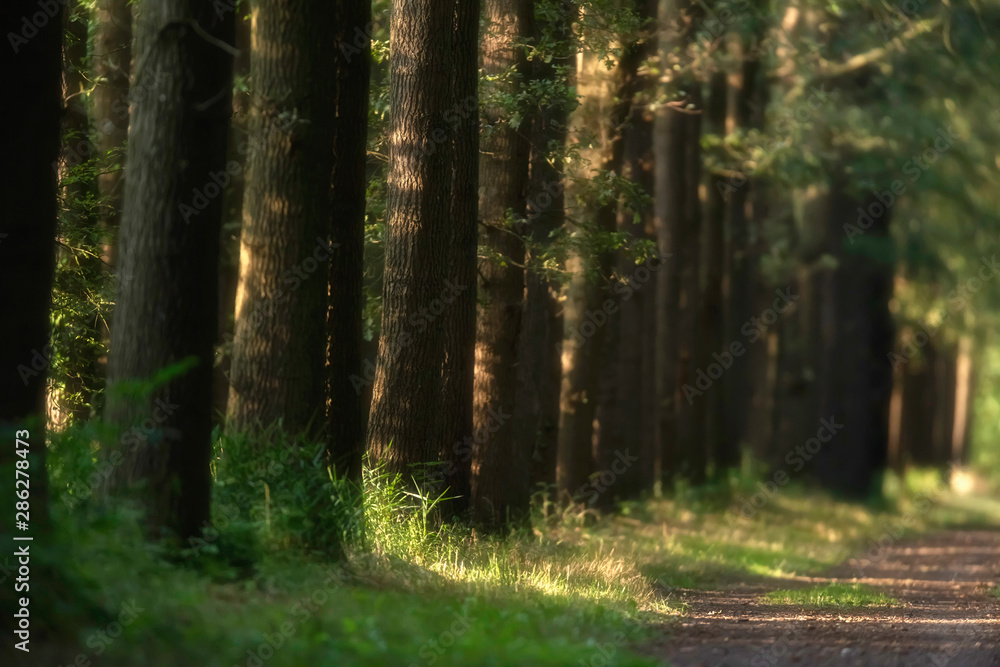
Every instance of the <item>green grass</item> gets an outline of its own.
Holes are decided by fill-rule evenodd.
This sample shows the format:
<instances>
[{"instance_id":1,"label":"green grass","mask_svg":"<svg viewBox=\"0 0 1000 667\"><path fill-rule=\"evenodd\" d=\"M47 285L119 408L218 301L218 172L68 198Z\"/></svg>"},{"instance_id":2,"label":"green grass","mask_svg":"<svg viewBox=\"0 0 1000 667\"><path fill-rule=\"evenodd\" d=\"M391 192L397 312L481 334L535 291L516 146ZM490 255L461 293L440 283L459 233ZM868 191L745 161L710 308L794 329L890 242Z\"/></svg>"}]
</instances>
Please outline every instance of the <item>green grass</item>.
<instances>
[{"instance_id":1,"label":"green grass","mask_svg":"<svg viewBox=\"0 0 1000 667\"><path fill-rule=\"evenodd\" d=\"M852 584L831 583L827 585L805 589L789 590L776 590L762 596L760 600L773 604L823 608L876 607L895 606L899 604L898 600L866 585L856 583Z\"/></svg>"},{"instance_id":2,"label":"green grass","mask_svg":"<svg viewBox=\"0 0 1000 667\"><path fill-rule=\"evenodd\" d=\"M1000 598L1000 587L994 587L989 591L988 595L991 597L996 598Z\"/></svg>"},{"instance_id":3,"label":"green grass","mask_svg":"<svg viewBox=\"0 0 1000 667\"><path fill-rule=\"evenodd\" d=\"M538 497L531 528L500 537L486 537L452 524L437 529L428 519L436 499L409 494L406 487L377 468L366 471L365 544L346 547L343 560L333 564L324 549L340 516L344 494L323 470L310 469L311 453L274 467L249 461L237 442L226 442L215 462L214 516L230 518L206 544L177 558L141 541L132 516L106 513L81 501L71 513L57 498L70 481L88 475L89 458L55 447L51 467L58 529L50 544L51 561L64 575L66 594L57 597L67 621L60 626L59 657L38 664L70 664L80 652L95 661L91 638L114 620L124 602L132 601L144 611L100 656L102 666L145 664L220 667L255 665L264 652L266 667L307 664L368 665L577 664L657 665L632 651L684 615L684 589L717 589L748 581L787 587L787 577L816 576L854 554L889 523L908 513L916 515L906 536L946 523L1000 518L956 504L946 495L917 512L913 489L901 488L891 504L879 511L863 504L841 502L806 487L789 485L749 519L726 512L756 491L753 480L734 477L714 489L686 491L671 499L653 499L624 506L620 514L601 517L579 509L562 510ZM848 588L813 591L819 604L880 604L871 590ZM359 531L359 519L348 512L341 531ZM308 539L318 520L326 529L324 541ZM312 499L325 488L333 502L316 507Z\"/></svg>"}]
</instances>

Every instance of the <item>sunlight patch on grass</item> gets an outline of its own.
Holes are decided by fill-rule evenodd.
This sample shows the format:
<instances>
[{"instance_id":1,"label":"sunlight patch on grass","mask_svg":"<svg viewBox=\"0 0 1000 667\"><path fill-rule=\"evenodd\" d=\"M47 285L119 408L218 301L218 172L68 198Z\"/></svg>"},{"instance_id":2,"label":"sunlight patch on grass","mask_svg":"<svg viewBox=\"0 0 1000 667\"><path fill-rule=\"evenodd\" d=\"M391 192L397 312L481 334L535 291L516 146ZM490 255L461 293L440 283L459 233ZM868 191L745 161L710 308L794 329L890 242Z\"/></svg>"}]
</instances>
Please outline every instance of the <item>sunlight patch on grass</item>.
<instances>
[{"instance_id":1,"label":"sunlight patch on grass","mask_svg":"<svg viewBox=\"0 0 1000 667\"><path fill-rule=\"evenodd\" d=\"M767 603L813 607L832 607L836 608L855 607L882 607L899 605L899 601L871 587L861 584L846 584L832 583L824 586L795 590L776 590L762 596L761 600Z\"/></svg>"}]
</instances>

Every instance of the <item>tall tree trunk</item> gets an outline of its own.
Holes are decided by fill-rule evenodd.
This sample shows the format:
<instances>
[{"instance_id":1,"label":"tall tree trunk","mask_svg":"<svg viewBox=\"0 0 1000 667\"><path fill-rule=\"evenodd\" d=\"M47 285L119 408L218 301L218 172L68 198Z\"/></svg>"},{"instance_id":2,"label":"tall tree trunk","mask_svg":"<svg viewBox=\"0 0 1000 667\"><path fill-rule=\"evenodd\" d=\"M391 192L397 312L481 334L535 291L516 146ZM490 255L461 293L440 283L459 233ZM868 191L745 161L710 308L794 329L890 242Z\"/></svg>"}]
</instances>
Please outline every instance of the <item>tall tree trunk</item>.
<instances>
[{"instance_id":1,"label":"tall tree trunk","mask_svg":"<svg viewBox=\"0 0 1000 667\"><path fill-rule=\"evenodd\" d=\"M28 442L31 489L30 524L33 536L48 525L48 489L45 462L45 373L51 357L49 314L55 258L54 246L57 215L57 175L53 165L58 158L60 146L62 13L64 5L56 3L53 16L32 34L26 34L22 20L39 12L34 0L9 0L0 7L0 27L19 39L8 39L3 60L9 63L5 84L13 103L5 103L0 109L3 127L17 129L7 134L8 149L0 176L0 201L8 203L0 222L0 320L6 327L0 351L0 435L5 445L0 451L0 469L9 481L14 478L15 452L15 438Z\"/></svg>"},{"instance_id":2,"label":"tall tree trunk","mask_svg":"<svg viewBox=\"0 0 1000 667\"><path fill-rule=\"evenodd\" d=\"M575 273L570 285L564 310L563 377L560 395L560 412L557 485L560 497L575 497L584 488L595 463L595 439L594 423L600 396L600 382L608 337L608 324L613 315L603 307L608 296L612 270L613 254L610 250L601 250L592 258L577 256L567 263L567 268ZM614 72L610 98L612 103L601 122L603 139L599 165L601 170L620 174L624 153L623 131L638 85L637 73L642 51L634 41L625 46ZM618 200L602 204L593 214L595 230L606 234L616 232ZM587 276L588 265L596 276Z\"/></svg>"},{"instance_id":3,"label":"tall tree trunk","mask_svg":"<svg viewBox=\"0 0 1000 667\"><path fill-rule=\"evenodd\" d=\"M475 446L473 451L472 501L476 521L486 526L501 527L508 521L518 522L527 517L529 502L529 443L514 441L513 415L517 385L516 367L524 290L524 245L520 232L525 214L529 148L524 132L512 126L510 114L503 108L504 100L516 96L527 69L523 43L528 36L532 6L527 0L485 0L487 27L482 49L483 74L504 82L484 91L487 100L483 121L485 126L480 161L480 215L483 227L479 242L487 254L479 266L480 307L478 311L475 362L474 411Z\"/></svg>"},{"instance_id":4,"label":"tall tree trunk","mask_svg":"<svg viewBox=\"0 0 1000 667\"><path fill-rule=\"evenodd\" d=\"M358 43L356 27L369 25L372 19L371 3L366 0L338 0L336 22L338 32L335 42L344 45L335 53L336 103L337 124L335 129L332 197L335 214L332 220L333 255L329 268L330 296L327 324L329 335L328 370L329 393L328 420L329 454L338 471L356 483L361 483L366 417L361 388L352 384L351 377L360 377L361 365L365 223L367 179L366 175L369 95L371 70L371 49L369 39Z\"/></svg>"},{"instance_id":5,"label":"tall tree trunk","mask_svg":"<svg viewBox=\"0 0 1000 667\"><path fill-rule=\"evenodd\" d=\"M472 381L475 328L476 195L478 188L478 115L476 34L479 8L477 0L423 1L408 2L394 9L390 23L391 61L390 98L393 112L390 124L386 252L381 333L368 432L368 451L391 470L409 477L419 465L444 459L447 484L461 496L472 443Z\"/></svg>"},{"instance_id":6,"label":"tall tree trunk","mask_svg":"<svg viewBox=\"0 0 1000 667\"><path fill-rule=\"evenodd\" d=\"M142 441L133 436L122 443L123 463L115 468L113 487L118 491L141 482L140 497L145 507L147 525L154 538L163 530L182 538L197 535L209 517L210 485L212 370L218 305L216 293L222 201L216 179L226 173L225 152L231 113L233 16L199 0L146 0L138 17L136 87L150 91L134 104L129 137L129 168L120 240L119 285L108 386L119 395L109 397L108 418L124 432L151 419L158 425L154 436ZM128 381L156 379L153 391L136 393Z\"/></svg>"},{"instance_id":7,"label":"tall tree trunk","mask_svg":"<svg viewBox=\"0 0 1000 667\"><path fill-rule=\"evenodd\" d=\"M888 411L892 387L892 367L887 361L894 339L893 320L888 308L893 288L894 266L892 261L880 258L878 254L851 249L842 239L844 223L856 219L859 206L866 208L870 200L858 200L847 193L846 175L838 172L831 183L829 234L831 248L837 249L839 264L832 277L833 283L832 298L834 335L827 340L824 357L836 361L822 376L826 390L819 418L833 421L843 426L815 457L813 471L822 484L833 491L852 497L863 498L876 491L875 481L887 463ZM876 249L889 242L889 215L887 210L866 232L863 241Z\"/></svg>"},{"instance_id":8,"label":"tall tree trunk","mask_svg":"<svg viewBox=\"0 0 1000 667\"><path fill-rule=\"evenodd\" d=\"M323 428L327 267L331 255L329 242L330 186L333 163L334 96L326 79L328 53L323 40L334 18L332 2L315 8L305 0L263 0L255 6L250 74L254 83L241 256L241 264L231 378L231 392L227 429L232 433L281 421L287 433L314 435Z\"/></svg>"},{"instance_id":9,"label":"tall tree trunk","mask_svg":"<svg viewBox=\"0 0 1000 667\"><path fill-rule=\"evenodd\" d=\"M219 316L217 338L217 354L213 383L213 419L224 423L228 410L237 296L239 285L241 232L247 175L247 155L250 146L249 121L252 95L236 86L232 102L233 112L227 156L227 166L233 166L232 178L223 195L224 209L220 243ZM236 14L235 45L239 53L234 59L234 79L247 79L250 74L252 24L247 5L240 6L248 11L246 15Z\"/></svg>"},{"instance_id":10,"label":"tall tree trunk","mask_svg":"<svg viewBox=\"0 0 1000 667\"><path fill-rule=\"evenodd\" d=\"M558 440L559 396L562 368L559 350L562 342L563 322L558 297L561 287L539 264L545 261L553 233L562 228L565 221L564 149L572 103L564 96L555 95L555 99L544 101L531 119L530 177L527 201L528 262L532 267L525 275L525 290L518 363L518 382L514 418L514 442L527 444L532 453L532 488L555 485ZM532 63L534 80L544 82L556 88L571 86L574 51L572 27L577 10L570 0L560 2L557 21L535 21L535 41L550 40L555 44L551 60L536 58Z\"/></svg>"},{"instance_id":11,"label":"tall tree trunk","mask_svg":"<svg viewBox=\"0 0 1000 667\"><path fill-rule=\"evenodd\" d=\"M109 162L108 167L99 177L99 190L104 202L102 209L102 223L105 229L105 244L103 258L110 269L116 265L116 237L121 218L123 193L125 146L129 124L129 84L132 54L132 8L130 0L98 0L95 6L95 19L93 65L96 82L92 95L95 124L95 143L98 151Z\"/></svg>"},{"instance_id":12,"label":"tall tree trunk","mask_svg":"<svg viewBox=\"0 0 1000 667\"><path fill-rule=\"evenodd\" d=\"M683 84L688 93L685 103L686 111L673 117L674 122L678 124L678 138L683 146L676 149L683 152L678 157L678 165L682 172L682 187L677 240L679 273L678 284L680 291L678 298L678 387L692 387L697 380L697 371L705 369L699 362L706 358L703 332L699 328L701 317L700 257L701 253L701 201L699 195L701 180L701 153L700 149L702 101L701 83L692 77ZM703 396L692 400L684 398L678 402L677 431L677 472L693 484L702 484L705 480L708 459L704 439L706 401Z\"/></svg>"},{"instance_id":13,"label":"tall tree trunk","mask_svg":"<svg viewBox=\"0 0 1000 667\"><path fill-rule=\"evenodd\" d=\"M618 304L617 313L609 314L607 350L601 389L603 395L598 411L599 436L597 469L614 473L614 485L598 498L602 506L611 508L614 500L634 499L652 488L653 450L651 446L643 446L643 418L642 371L644 358L642 341L645 301L652 297L653 273L664 268L661 261L648 260L637 264L633 247L616 252L615 262L619 278L624 284L610 295ZM653 120L649 108L655 89L653 78L637 71L631 86L632 103L623 122L621 175L641 187L644 194L652 194L654 186L652 150ZM637 64L644 62L656 51L656 1L641 0L634 6L644 24L641 37L632 48L635 52L631 56ZM620 207L617 213L617 229L638 241L646 238L645 228L651 221L651 206L637 207L630 203Z\"/></svg>"},{"instance_id":14,"label":"tall tree trunk","mask_svg":"<svg viewBox=\"0 0 1000 667\"><path fill-rule=\"evenodd\" d=\"M701 317L699 328L706 341L698 367L709 373L711 364L722 365L713 355L732 360L729 368L725 368L709 392L703 397L705 414L705 430L704 447L710 459L715 476L724 474L726 470L739 464L738 450L727 437L725 420L728 374L737 362L729 350L729 343L725 335L723 309L723 272L725 241L725 202L721 195L726 179L721 174L713 173L708 175L705 193L705 222L702 248L706 279L701 304ZM727 110L728 89L726 72L720 71L712 74L705 112L708 131L720 137L728 135Z\"/></svg>"}]
</instances>

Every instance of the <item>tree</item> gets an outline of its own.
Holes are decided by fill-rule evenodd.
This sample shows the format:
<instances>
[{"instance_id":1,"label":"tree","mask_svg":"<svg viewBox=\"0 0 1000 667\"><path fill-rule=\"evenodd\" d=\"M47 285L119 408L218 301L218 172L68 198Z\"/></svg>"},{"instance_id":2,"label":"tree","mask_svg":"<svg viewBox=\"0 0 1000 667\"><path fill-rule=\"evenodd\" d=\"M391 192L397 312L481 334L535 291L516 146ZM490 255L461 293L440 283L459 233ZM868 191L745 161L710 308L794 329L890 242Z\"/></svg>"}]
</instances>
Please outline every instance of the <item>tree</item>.
<instances>
[{"instance_id":1,"label":"tree","mask_svg":"<svg viewBox=\"0 0 1000 667\"><path fill-rule=\"evenodd\" d=\"M476 194L478 189L478 115L476 34L479 8L477 0L412 1L395 8L391 20L389 160L386 242L381 333L368 432L368 449L375 459L385 462L389 470L410 476L422 464L444 460L443 479L451 488L462 488L471 451L472 363L475 329Z\"/></svg>"},{"instance_id":2,"label":"tree","mask_svg":"<svg viewBox=\"0 0 1000 667\"><path fill-rule=\"evenodd\" d=\"M123 431L152 418L158 423L158 431L145 442L124 442L119 449L112 486L119 494L136 485L151 534L158 537L162 529L182 538L197 535L209 517L210 483L212 370L218 306L216 293L222 201L218 181L226 175L225 152L231 113L233 13L219 12L200 0L147 0L137 20L135 87L150 91L134 104L129 136L129 167L120 240L121 253L118 298L113 324L108 389L118 393L109 397L107 419ZM132 381L152 379L160 386L137 397Z\"/></svg>"},{"instance_id":3,"label":"tree","mask_svg":"<svg viewBox=\"0 0 1000 667\"><path fill-rule=\"evenodd\" d=\"M94 13L94 42L93 65L95 80L93 94L93 117L95 121L95 145L101 155L108 159L109 165L99 176L98 183L100 194L105 199L102 218L107 234L104 259L112 268L115 263L115 236L119 226L122 207L125 147L128 132L130 94L129 80L131 69L132 47L132 11L130 0L97 0Z\"/></svg>"},{"instance_id":4,"label":"tree","mask_svg":"<svg viewBox=\"0 0 1000 667\"><path fill-rule=\"evenodd\" d=\"M9 44L4 47L5 57L14 65L7 68L7 92L17 104L5 104L2 109L3 127L18 128L8 136L9 148L0 177L0 195L7 204L0 225L0 290L5 295L0 301L0 321L5 323L4 344L0 346L0 433L7 444L0 454L0 467L13 478L12 468L16 460L14 438L27 440L30 453L31 507L32 527L44 527L48 520L48 500L45 463L45 374L51 358L49 313L55 257L54 246L57 215L57 175L53 167L60 149L62 11L61 3L40 27L29 22L38 11L37 3L27 0L5 2L0 12L0 25L10 29ZM28 430L29 438L18 432Z\"/></svg>"},{"instance_id":5,"label":"tree","mask_svg":"<svg viewBox=\"0 0 1000 667\"><path fill-rule=\"evenodd\" d=\"M370 25L371 5L368 1L340 0L336 3L337 49L335 54L336 116L332 197L334 214L332 220L333 255L329 267L330 298L327 325L329 336L328 369L329 394L328 425L331 458L341 472L356 482L361 481L365 431L365 410L360 389L350 379L360 375L361 363L365 217L367 136L371 59L370 41L366 35L360 43L355 27Z\"/></svg>"},{"instance_id":6,"label":"tree","mask_svg":"<svg viewBox=\"0 0 1000 667\"><path fill-rule=\"evenodd\" d=\"M559 350L562 344L563 324L558 298L561 286L544 264L552 262L553 235L563 228L565 220L564 154L570 113L577 103L571 89L574 69L575 41L572 33L576 7L568 0L560 0L555 7L555 17L535 16L533 43L539 49L550 43L551 53L542 50L531 58L532 82L550 93L542 96L530 118L530 144L526 231L527 237L524 306L517 361L518 385L513 423L515 442L529 444L531 451L531 486L555 484L559 417L559 391L562 370ZM542 8L541 3L535 3L536 15Z\"/></svg>"},{"instance_id":7,"label":"tree","mask_svg":"<svg viewBox=\"0 0 1000 667\"><path fill-rule=\"evenodd\" d=\"M326 342L324 322L327 310L325 263L332 257L328 238L331 200L329 192L333 163L335 97L326 75L328 52L323 39L333 22L333 5L325 2L320 9L302 0L264 0L255 6L251 77L254 85L241 251L241 261L227 431L236 432L281 421L287 433L315 435L323 428Z\"/></svg>"},{"instance_id":8,"label":"tree","mask_svg":"<svg viewBox=\"0 0 1000 667\"><path fill-rule=\"evenodd\" d=\"M525 213L525 195L528 178L529 146L524 133L513 125L509 99L516 98L527 64L523 43L528 35L532 6L527 0L485 0L485 13L488 24L482 49L483 75L498 82L486 90L483 117L484 131L480 161L480 215L483 227L479 240L487 255L479 265L480 306L477 321L474 399L474 428L477 435L473 456L472 501L476 519L486 526L503 526L506 520L520 520L527 516L529 500L528 443L514 441L513 415L517 385L516 366L524 290L524 245L519 232Z\"/></svg>"},{"instance_id":9,"label":"tree","mask_svg":"<svg viewBox=\"0 0 1000 667\"><path fill-rule=\"evenodd\" d=\"M613 315L604 305L610 294L614 258L607 238L616 231L619 197L599 198L589 226L577 224L575 234L581 238L594 231L604 238L591 245L598 250L589 256L577 252L567 263L567 269L573 272L564 307L563 376L560 392L560 411L557 486L560 497L573 497L583 488L594 468L594 426L601 390L601 373L608 348L609 330L605 325ZM599 107L606 100L607 107L596 111L603 141L597 159L599 173L614 175L620 174L624 156L623 128L630 116L633 99L642 82L637 74L643 52L633 34L629 36L614 70L607 100L600 99L601 75L593 75L588 84ZM604 68L594 60L594 68ZM586 108L581 116L589 116ZM592 321L595 312L599 321Z\"/></svg>"}]
</instances>

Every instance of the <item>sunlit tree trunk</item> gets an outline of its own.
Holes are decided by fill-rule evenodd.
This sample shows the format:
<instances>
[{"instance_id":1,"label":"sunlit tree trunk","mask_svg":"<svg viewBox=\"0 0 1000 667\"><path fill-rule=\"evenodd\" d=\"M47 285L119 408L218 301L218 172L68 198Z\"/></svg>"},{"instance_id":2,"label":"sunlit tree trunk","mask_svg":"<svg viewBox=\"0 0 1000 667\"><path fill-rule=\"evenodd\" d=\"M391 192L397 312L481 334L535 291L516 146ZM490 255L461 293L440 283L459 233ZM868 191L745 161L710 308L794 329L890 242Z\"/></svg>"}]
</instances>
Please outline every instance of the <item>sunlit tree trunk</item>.
<instances>
[{"instance_id":1,"label":"sunlit tree trunk","mask_svg":"<svg viewBox=\"0 0 1000 667\"><path fill-rule=\"evenodd\" d=\"M516 71L517 76L484 90L487 101L483 121L485 125L480 162L480 216L483 228L479 241L486 255L479 263L480 304L477 321L474 403L474 428L477 435L473 454L472 500L476 521L487 526L503 526L508 520L517 522L527 516L529 497L529 443L514 441L513 415L517 385L516 367L524 291L524 245L520 235L525 210L529 149L525 134L511 125L509 113L502 107L504 97L515 96L524 80L527 65L523 47L518 45L527 39L532 7L528 0L485 0L486 30L482 50L483 74L498 78Z\"/></svg>"},{"instance_id":2,"label":"sunlit tree trunk","mask_svg":"<svg viewBox=\"0 0 1000 667\"><path fill-rule=\"evenodd\" d=\"M322 11L301 0L265 0L255 5L250 75L254 82L250 143L241 249L240 283L236 306L236 321L227 430L232 433L281 421L288 433L316 433L323 428L327 264L332 254L328 238L333 147L334 97L326 77L328 51L322 40L333 20L333 4L324 4Z\"/></svg>"},{"instance_id":3,"label":"sunlit tree trunk","mask_svg":"<svg viewBox=\"0 0 1000 667\"><path fill-rule=\"evenodd\" d=\"M478 124L475 36L479 6L475 0L424 1L406 3L394 9L390 25L392 118L390 122L386 252L381 333L368 433L368 451L392 471L411 476L419 465L445 459L444 479L449 487L461 486L471 451L472 381L475 323L476 195L478 188L478 135L471 130Z\"/></svg>"}]
</instances>

